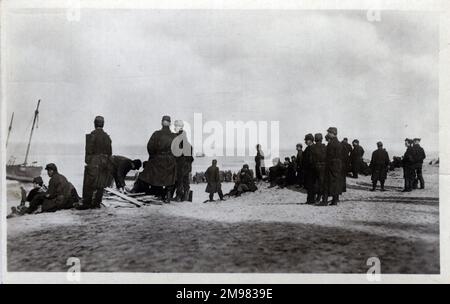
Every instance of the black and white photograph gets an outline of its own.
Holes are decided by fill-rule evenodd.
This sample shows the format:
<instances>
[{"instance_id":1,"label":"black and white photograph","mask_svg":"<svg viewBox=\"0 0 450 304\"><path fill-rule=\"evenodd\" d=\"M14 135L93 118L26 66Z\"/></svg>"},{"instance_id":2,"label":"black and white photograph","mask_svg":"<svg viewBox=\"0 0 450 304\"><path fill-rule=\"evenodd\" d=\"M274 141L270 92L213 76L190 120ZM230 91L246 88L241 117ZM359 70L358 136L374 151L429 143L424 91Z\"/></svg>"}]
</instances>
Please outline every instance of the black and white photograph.
<instances>
[{"instance_id":1,"label":"black and white photograph","mask_svg":"<svg viewBox=\"0 0 450 304\"><path fill-rule=\"evenodd\" d=\"M444 211L440 174L443 158L440 149L442 82L442 12L438 9L391 9L343 8L336 9L228 8L94 7L80 1L69 1L67 6L20 6L2 0L1 24L2 96L2 210L4 276L32 273L35 281L40 275L63 274L76 280L79 274L104 273L112 278L121 274L222 274L361 275L362 281L378 280L383 275L426 275L440 277L447 262L442 250Z\"/></svg>"}]
</instances>

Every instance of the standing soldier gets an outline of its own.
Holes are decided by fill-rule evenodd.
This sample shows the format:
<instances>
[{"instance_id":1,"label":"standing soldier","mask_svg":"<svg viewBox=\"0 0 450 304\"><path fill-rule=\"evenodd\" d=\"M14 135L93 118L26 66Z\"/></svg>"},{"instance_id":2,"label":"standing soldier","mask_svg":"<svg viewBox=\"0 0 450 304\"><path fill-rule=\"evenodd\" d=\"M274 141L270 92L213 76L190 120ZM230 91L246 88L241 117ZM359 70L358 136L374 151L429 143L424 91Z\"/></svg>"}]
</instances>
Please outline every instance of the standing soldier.
<instances>
[{"instance_id":1,"label":"standing soldier","mask_svg":"<svg viewBox=\"0 0 450 304\"><path fill-rule=\"evenodd\" d=\"M302 159L302 166L304 181L304 187L307 191L307 199L306 204L315 204L315 185L316 177L315 173L313 160L312 155L312 146L314 142L314 136L311 134L307 134L305 137L305 143L307 146L303 152Z\"/></svg>"},{"instance_id":2,"label":"standing soldier","mask_svg":"<svg viewBox=\"0 0 450 304\"><path fill-rule=\"evenodd\" d=\"M331 126L327 131L328 144L326 151L326 179L327 197L332 195L332 201L330 205L334 206L338 204L339 200L339 195L342 194L343 187L342 176L342 146L337 137L337 128Z\"/></svg>"},{"instance_id":3,"label":"standing soldier","mask_svg":"<svg viewBox=\"0 0 450 304\"><path fill-rule=\"evenodd\" d=\"M77 208L82 209L100 208L103 196L104 188L110 186L112 181L112 165L110 161L110 157L112 153L111 139L107 133L103 130L104 124L104 118L101 116L97 116L94 121L95 130L86 135L85 163L86 163L84 174L83 189L83 204Z\"/></svg>"},{"instance_id":4,"label":"standing soldier","mask_svg":"<svg viewBox=\"0 0 450 304\"><path fill-rule=\"evenodd\" d=\"M170 203L170 197L173 191L176 180L177 164L171 148L172 147L172 143L176 136L176 134L172 133L170 129L171 119L169 116L163 116L161 124L163 129L154 132L148 142L147 149L149 155L149 159L142 173L139 178L148 185L161 189L163 201L166 203Z\"/></svg>"},{"instance_id":5,"label":"standing soldier","mask_svg":"<svg viewBox=\"0 0 450 304\"><path fill-rule=\"evenodd\" d=\"M383 148L383 143L378 141L377 145L378 149L373 152L370 164L370 168L372 172L372 187L371 191L376 191L377 182L380 181L381 191L385 191L384 187L385 181L387 177L388 168L390 163L388 152Z\"/></svg>"},{"instance_id":6,"label":"standing soldier","mask_svg":"<svg viewBox=\"0 0 450 304\"><path fill-rule=\"evenodd\" d=\"M326 169L326 145L322 143L323 139L323 135L319 133L314 135L315 144L311 146L312 159L314 167L315 175L316 178L315 185L316 202L320 202L322 199L322 204L326 204L327 200L326 193L325 177Z\"/></svg>"},{"instance_id":7,"label":"standing soldier","mask_svg":"<svg viewBox=\"0 0 450 304\"><path fill-rule=\"evenodd\" d=\"M346 138L345 137L341 143L343 147L343 160L342 158L343 164L343 173L342 171L343 177L343 183L344 185L343 192L346 192L346 181L347 175L349 172L351 168L351 158L350 158L353 148L351 147L353 146L348 143L348 139Z\"/></svg>"},{"instance_id":8,"label":"standing soldier","mask_svg":"<svg viewBox=\"0 0 450 304\"><path fill-rule=\"evenodd\" d=\"M358 178L358 174L360 170L361 165L363 161L363 156L365 152L363 148L359 145L359 141L360 140L356 139L352 142L353 146L353 149L351 153L351 164L352 168L353 178Z\"/></svg>"},{"instance_id":9,"label":"standing soldier","mask_svg":"<svg viewBox=\"0 0 450 304\"><path fill-rule=\"evenodd\" d=\"M297 176L298 186L301 187L303 186L303 178L304 180L302 166L303 151L303 147L301 143L298 143L296 146L297 153L296 160L296 172Z\"/></svg>"},{"instance_id":10,"label":"standing soldier","mask_svg":"<svg viewBox=\"0 0 450 304\"><path fill-rule=\"evenodd\" d=\"M212 162L212 166L211 166L206 170L205 175L207 183L207 186L205 192L209 193L209 201L213 202L214 193L218 193L220 200L224 201L223 194L221 187L221 182L220 178L219 169L217 166L217 160L213 160Z\"/></svg>"},{"instance_id":11,"label":"standing soldier","mask_svg":"<svg viewBox=\"0 0 450 304\"><path fill-rule=\"evenodd\" d=\"M425 185L422 172L423 162L424 161L426 157L424 149L420 146L420 143L421 139L419 138L415 138L414 141L413 149L415 157L414 170L415 179L414 182L415 189L417 188L417 184L420 183L420 189L424 189Z\"/></svg>"},{"instance_id":12,"label":"standing soldier","mask_svg":"<svg viewBox=\"0 0 450 304\"><path fill-rule=\"evenodd\" d=\"M263 150L262 152L261 146L259 143L256 147L257 151L257 153L255 157L255 172L257 180L260 181L263 179L263 175L265 174L264 155Z\"/></svg>"},{"instance_id":13,"label":"standing soldier","mask_svg":"<svg viewBox=\"0 0 450 304\"><path fill-rule=\"evenodd\" d=\"M172 143L172 151L176 158L177 167L176 190L176 201L178 202L185 201L189 200L190 192L190 176L192 169L192 164L194 160L192 155L193 151L192 145L188 141L186 132L183 130L184 124L182 120L176 120L174 124L176 133L177 134L176 139Z\"/></svg>"},{"instance_id":14,"label":"standing soldier","mask_svg":"<svg viewBox=\"0 0 450 304\"><path fill-rule=\"evenodd\" d=\"M415 161L414 156L414 151L412 147L413 141L409 138L405 139L405 147L407 148L402 160L405 184L404 182L404 188L402 192L411 192L413 187L414 173L414 165Z\"/></svg>"}]
</instances>

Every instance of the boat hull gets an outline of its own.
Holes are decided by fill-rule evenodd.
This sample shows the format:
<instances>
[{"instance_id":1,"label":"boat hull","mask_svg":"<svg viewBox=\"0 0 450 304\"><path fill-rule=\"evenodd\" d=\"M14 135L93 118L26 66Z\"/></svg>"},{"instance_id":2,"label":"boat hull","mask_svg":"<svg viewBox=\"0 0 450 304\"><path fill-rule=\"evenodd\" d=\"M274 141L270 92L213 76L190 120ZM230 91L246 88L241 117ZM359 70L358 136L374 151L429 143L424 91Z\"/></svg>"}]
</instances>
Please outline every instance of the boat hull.
<instances>
[{"instance_id":1,"label":"boat hull","mask_svg":"<svg viewBox=\"0 0 450 304\"><path fill-rule=\"evenodd\" d=\"M9 180L14 180L24 182L32 182L35 177L37 177L41 176L41 173L43 168L39 166L14 165L7 165L6 168L6 178Z\"/></svg>"}]
</instances>

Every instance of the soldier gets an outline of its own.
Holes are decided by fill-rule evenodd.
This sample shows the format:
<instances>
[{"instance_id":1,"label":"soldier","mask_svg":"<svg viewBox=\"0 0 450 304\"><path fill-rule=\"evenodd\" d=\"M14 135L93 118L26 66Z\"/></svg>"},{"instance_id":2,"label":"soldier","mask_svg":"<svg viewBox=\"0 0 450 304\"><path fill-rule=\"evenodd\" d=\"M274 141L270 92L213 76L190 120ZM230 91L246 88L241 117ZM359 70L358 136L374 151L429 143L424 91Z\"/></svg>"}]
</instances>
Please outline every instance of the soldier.
<instances>
[{"instance_id":1,"label":"soldier","mask_svg":"<svg viewBox=\"0 0 450 304\"><path fill-rule=\"evenodd\" d=\"M424 189L425 187L425 183L424 181L422 172L423 162L426 157L425 151L424 150L420 145L421 138L415 138L413 148L415 161L414 166L414 171L415 178L414 183L413 185L416 190L417 188L417 184L420 183L420 189Z\"/></svg>"},{"instance_id":2,"label":"soldier","mask_svg":"<svg viewBox=\"0 0 450 304\"><path fill-rule=\"evenodd\" d=\"M217 160L213 160L212 162L212 166L211 166L206 170L205 174L207 182L207 186L205 192L209 193L209 201L213 202L214 193L218 193L220 200L224 201L223 194L221 187L221 182L219 174L219 169L217 166Z\"/></svg>"},{"instance_id":3,"label":"soldier","mask_svg":"<svg viewBox=\"0 0 450 304\"><path fill-rule=\"evenodd\" d=\"M269 168L269 176L268 180L270 184L269 188L272 188L276 186L282 186L284 183L284 178L286 171L284 166L281 162L279 158L274 158L272 162L273 162L273 166Z\"/></svg>"},{"instance_id":4,"label":"soldier","mask_svg":"<svg viewBox=\"0 0 450 304\"><path fill-rule=\"evenodd\" d=\"M264 155L263 150L262 152L261 146L259 143L256 147L257 151L257 153L255 157L255 172L257 180L260 181L263 179L263 175L265 175Z\"/></svg>"},{"instance_id":5,"label":"soldier","mask_svg":"<svg viewBox=\"0 0 450 304\"><path fill-rule=\"evenodd\" d=\"M298 187L302 187L303 185L303 174L302 165L303 151L303 147L301 143L298 143L296 146L297 153L296 160L296 173L297 177Z\"/></svg>"},{"instance_id":6,"label":"soldier","mask_svg":"<svg viewBox=\"0 0 450 304\"><path fill-rule=\"evenodd\" d=\"M405 139L405 144L406 150L402 160L402 163L404 175L405 184L404 182L404 188L402 192L411 192L413 187L414 173L414 165L415 161L414 156L414 151L412 147L413 143L413 141L409 138Z\"/></svg>"},{"instance_id":7,"label":"soldier","mask_svg":"<svg viewBox=\"0 0 450 304\"><path fill-rule=\"evenodd\" d=\"M372 187L371 191L375 191L377 186L378 181L380 181L381 191L385 191L384 185L387 177L387 174L390 162L388 153L383 147L383 143L378 141L377 146L377 150L373 151L370 164L370 168L372 173Z\"/></svg>"},{"instance_id":8,"label":"soldier","mask_svg":"<svg viewBox=\"0 0 450 304\"><path fill-rule=\"evenodd\" d=\"M141 160L137 159L133 160L123 156L113 155L111 158L112 166L113 170L112 173L116 186L121 192L125 192L125 187L126 185L125 180L128 173L132 170L138 170L141 168L142 164Z\"/></svg>"},{"instance_id":9,"label":"soldier","mask_svg":"<svg viewBox=\"0 0 450 304\"><path fill-rule=\"evenodd\" d=\"M325 178L326 168L326 145L322 143L323 139L322 134L318 133L314 137L315 144L311 145L311 152L315 178L315 201L319 203L322 199L322 204L326 204L327 199L326 196Z\"/></svg>"},{"instance_id":10,"label":"soldier","mask_svg":"<svg viewBox=\"0 0 450 304\"><path fill-rule=\"evenodd\" d=\"M176 133L177 134L176 138L172 143L172 151L175 156L176 160L177 167L176 190L176 201L178 202L185 201L189 200L190 192L190 176L192 169L192 164L194 160L193 155L193 149L187 138L187 133L183 130L184 124L182 120L176 120L174 124Z\"/></svg>"},{"instance_id":11,"label":"soldier","mask_svg":"<svg viewBox=\"0 0 450 304\"><path fill-rule=\"evenodd\" d=\"M314 136L311 134L307 134L305 137L305 143L307 146L303 152L302 159L302 165L304 181L304 187L307 191L307 199L306 204L315 204L315 187L316 177L313 160L312 155L312 146L314 143Z\"/></svg>"},{"instance_id":12,"label":"soldier","mask_svg":"<svg viewBox=\"0 0 450 304\"><path fill-rule=\"evenodd\" d=\"M239 197L242 193L247 192L254 192L257 190L257 186L256 186L252 175L248 165L246 164L245 164L238 174L237 179L235 185L233 189L228 195L231 196L235 195L233 196Z\"/></svg>"},{"instance_id":13,"label":"soldier","mask_svg":"<svg viewBox=\"0 0 450 304\"><path fill-rule=\"evenodd\" d=\"M363 161L364 150L359 144L359 140L355 139L352 143L353 145L353 149L350 156L351 160L351 164L352 168L353 178L358 178L358 174L360 170L361 164Z\"/></svg>"},{"instance_id":14,"label":"soldier","mask_svg":"<svg viewBox=\"0 0 450 304\"><path fill-rule=\"evenodd\" d=\"M344 138L342 142L343 150L343 174L346 180L347 175L350 171L351 167L351 154L353 150L352 145L348 143L348 138Z\"/></svg>"},{"instance_id":15,"label":"soldier","mask_svg":"<svg viewBox=\"0 0 450 304\"><path fill-rule=\"evenodd\" d=\"M69 209L73 208L74 204L79 202L80 199L74 187L63 175L59 174L58 170L55 164L51 163L46 165L45 169L49 177L50 177L48 189L43 195L37 194L30 203L30 207L25 212L30 214L41 211L42 212L54 212L60 210Z\"/></svg>"},{"instance_id":16,"label":"soldier","mask_svg":"<svg viewBox=\"0 0 450 304\"><path fill-rule=\"evenodd\" d=\"M163 201L166 203L170 203L170 196L173 191L176 180L177 164L171 148L172 147L172 143L176 136L176 134L172 133L170 129L171 119L169 116L163 116L161 124L163 129L154 132L151 137L148 143L147 148L149 156L149 159L143 171L140 175L139 179L152 187L161 189Z\"/></svg>"},{"instance_id":17,"label":"soldier","mask_svg":"<svg viewBox=\"0 0 450 304\"><path fill-rule=\"evenodd\" d=\"M84 173L83 188L83 204L76 209L85 209L100 208L103 196L104 188L110 186L112 181L112 164L110 160L112 153L112 141L108 134L103 130L104 124L104 118L101 116L97 116L94 121L95 130L86 136L85 161L86 164Z\"/></svg>"},{"instance_id":18,"label":"soldier","mask_svg":"<svg viewBox=\"0 0 450 304\"><path fill-rule=\"evenodd\" d=\"M332 200L330 205L334 206L338 204L339 200L339 195L342 194L343 187L342 176L342 161L343 149L341 144L338 140L337 135L337 128L331 126L327 131L328 143L326 153L326 181L327 197L332 195Z\"/></svg>"}]
</instances>

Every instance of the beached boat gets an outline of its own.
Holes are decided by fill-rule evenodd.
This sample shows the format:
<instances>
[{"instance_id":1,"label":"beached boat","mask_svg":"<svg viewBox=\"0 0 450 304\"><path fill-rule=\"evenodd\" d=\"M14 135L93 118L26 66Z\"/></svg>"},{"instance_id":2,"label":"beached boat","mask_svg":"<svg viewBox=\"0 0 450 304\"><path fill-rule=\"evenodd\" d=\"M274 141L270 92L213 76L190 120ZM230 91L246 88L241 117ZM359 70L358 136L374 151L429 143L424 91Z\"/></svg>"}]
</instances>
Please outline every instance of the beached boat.
<instances>
[{"instance_id":1,"label":"beached boat","mask_svg":"<svg viewBox=\"0 0 450 304\"><path fill-rule=\"evenodd\" d=\"M28 159L30 151L31 143L33 134L36 124L39 112L40 101L39 99L35 112L32 127L28 143L24 162L21 164L15 164L15 158L13 158L7 163L6 168L6 178L10 180L15 180L23 182L32 182L34 178L40 176L43 168L36 163L38 162L33 162L30 164L28 164ZM8 145L9 137L12 127L14 115L13 113L11 120L8 133L7 141L6 145Z\"/></svg>"}]
</instances>

